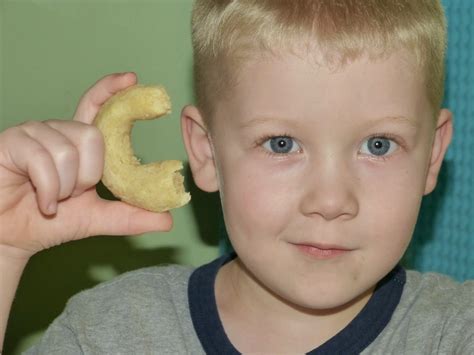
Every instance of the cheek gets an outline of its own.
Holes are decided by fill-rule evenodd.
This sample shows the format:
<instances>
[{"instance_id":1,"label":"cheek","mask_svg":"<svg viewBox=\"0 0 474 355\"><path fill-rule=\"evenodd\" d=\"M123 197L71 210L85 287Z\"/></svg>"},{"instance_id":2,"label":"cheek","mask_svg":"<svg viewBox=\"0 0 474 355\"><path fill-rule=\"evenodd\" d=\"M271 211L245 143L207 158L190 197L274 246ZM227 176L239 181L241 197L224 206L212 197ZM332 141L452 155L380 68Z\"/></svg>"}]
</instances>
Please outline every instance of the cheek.
<instances>
[{"instance_id":1,"label":"cheek","mask_svg":"<svg viewBox=\"0 0 474 355\"><path fill-rule=\"evenodd\" d=\"M221 192L224 214L228 231L231 237L239 235L249 239L254 235L262 236L267 235L275 235L282 231L291 215L288 211L291 205L288 184L283 183L284 178L271 176L258 166L250 160L243 160L229 163L222 167L221 171L223 183L223 188Z\"/></svg>"},{"instance_id":2,"label":"cheek","mask_svg":"<svg viewBox=\"0 0 474 355\"><path fill-rule=\"evenodd\" d=\"M394 164L392 169L385 170L379 173L375 171L371 175L369 184L365 184L364 194L369 197L360 213L365 213L368 230L375 231L370 236L371 242L375 245L383 246L386 250L385 253L393 253L395 256L403 254L411 238L416 223L424 189L424 175L423 171L420 172L419 166L413 163L409 164L405 163L403 166Z\"/></svg>"}]
</instances>

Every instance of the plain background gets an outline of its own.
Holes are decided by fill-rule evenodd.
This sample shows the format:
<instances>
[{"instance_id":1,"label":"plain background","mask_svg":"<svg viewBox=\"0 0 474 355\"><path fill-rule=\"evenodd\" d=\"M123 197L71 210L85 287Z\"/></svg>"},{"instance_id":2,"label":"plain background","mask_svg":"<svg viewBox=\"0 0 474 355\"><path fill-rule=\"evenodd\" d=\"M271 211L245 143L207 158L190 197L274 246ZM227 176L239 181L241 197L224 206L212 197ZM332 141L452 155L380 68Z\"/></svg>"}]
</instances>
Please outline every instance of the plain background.
<instances>
[{"instance_id":1,"label":"plain background","mask_svg":"<svg viewBox=\"0 0 474 355\"><path fill-rule=\"evenodd\" d=\"M172 99L173 113L165 118L149 122L138 122L133 131L132 140L136 154L145 162L166 159L178 159L187 162L181 135L179 117L182 106L193 101L192 92L192 56L190 38L190 16L192 0L131 1L109 0L96 1L56 0L0 0L1 46L0 130L27 120L70 119L83 92L102 76L114 72L135 71L142 84L163 84ZM5 344L5 354L18 352L30 343L62 310L67 299L79 291L126 271L162 263L179 263L197 266L213 259L219 254L216 228L219 196L198 191L194 186L187 167L184 172L188 189L192 194L193 203L173 211L174 227L170 233L150 233L140 237L99 237L67 244L41 253L33 257L23 277L12 312Z\"/></svg>"}]
</instances>

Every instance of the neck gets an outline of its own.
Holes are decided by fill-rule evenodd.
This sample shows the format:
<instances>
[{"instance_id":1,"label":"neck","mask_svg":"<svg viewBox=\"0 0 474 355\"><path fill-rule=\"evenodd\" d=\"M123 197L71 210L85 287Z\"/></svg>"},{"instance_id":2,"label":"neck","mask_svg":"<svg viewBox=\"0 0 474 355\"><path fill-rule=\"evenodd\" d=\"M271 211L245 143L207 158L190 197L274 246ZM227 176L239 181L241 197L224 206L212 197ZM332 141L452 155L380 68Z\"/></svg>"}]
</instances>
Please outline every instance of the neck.
<instances>
[{"instance_id":1,"label":"neck","mask_svg":"<svg viewBox=\"0 0 474 355\"><path fill-rule=\"evenodd\" d=\"M349 303L332 309L309 309L289 302L260 283L238 258L222 267L217 276L216 283L216 299L220 317L231 342L241 351L245 352L266 351L271 351L286 349L294 352L296 348L306 352L320 345L335 335L351 322L367 303L373 292L373 288ZM249 341L249 333L254 341Z\"/></svg>"}]
</instances>

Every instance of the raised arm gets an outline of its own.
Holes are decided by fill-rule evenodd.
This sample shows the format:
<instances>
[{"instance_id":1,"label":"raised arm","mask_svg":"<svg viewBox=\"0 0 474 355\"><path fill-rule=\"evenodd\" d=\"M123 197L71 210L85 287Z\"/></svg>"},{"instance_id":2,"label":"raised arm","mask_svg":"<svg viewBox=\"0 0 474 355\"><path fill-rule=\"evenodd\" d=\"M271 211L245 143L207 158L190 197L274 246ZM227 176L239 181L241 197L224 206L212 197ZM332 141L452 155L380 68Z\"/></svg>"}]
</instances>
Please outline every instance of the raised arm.
<instances>
[{"instance_id":1,"label":"raised arm","mask_svg":"<svg viewBox=\"0 0 474 355\"><path fill-rule=\"evenodd\" d=\"M41 250L70 241L97 235L128 235L139 234L151 231L168 231L172 225L172 219L170 213L156 214L116 201L105 201L96 194L95 186L102 176L104 150L102 137L98 129L91 125L101 105L114 93L136 83L136 77L133 73L109 75L101 79L84 94L79 103L73 120L68 121L62 120L34 121L10 128L0 133L0 350L3 346L4 336L11 306L22 272L30 257Z\"/></svg>"}]
</instances>

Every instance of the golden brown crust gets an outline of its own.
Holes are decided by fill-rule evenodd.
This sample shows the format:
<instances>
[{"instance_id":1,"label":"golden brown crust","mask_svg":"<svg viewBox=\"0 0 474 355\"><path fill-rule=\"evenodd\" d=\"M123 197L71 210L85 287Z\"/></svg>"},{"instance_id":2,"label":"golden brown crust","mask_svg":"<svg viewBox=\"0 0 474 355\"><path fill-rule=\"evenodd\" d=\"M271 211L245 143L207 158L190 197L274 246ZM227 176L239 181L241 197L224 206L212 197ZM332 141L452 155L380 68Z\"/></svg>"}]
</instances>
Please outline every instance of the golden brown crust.
<instances>
[{"instance_id":1,"label":"golden brown crust","mask_svg":"<svg viewBox=\"0 0 474 355\"><path fill-rule=\"evenodd\" d=\"M182 163L176 160L166 160L142 165L134 155L131 143L131 130L136 120L148 120L162 117L171 112L171 105L169 97L162 86L151 86L135 85L117 93L104 104L95 119L95 124L103 134L105 145L105 162L102 180L104 184L115 196L128 203L155 212L162 212L185 205L190 199L190 194L185 192L183 184L184 178L178 171L183 168Z\"/></svg>"}]
</instances>

